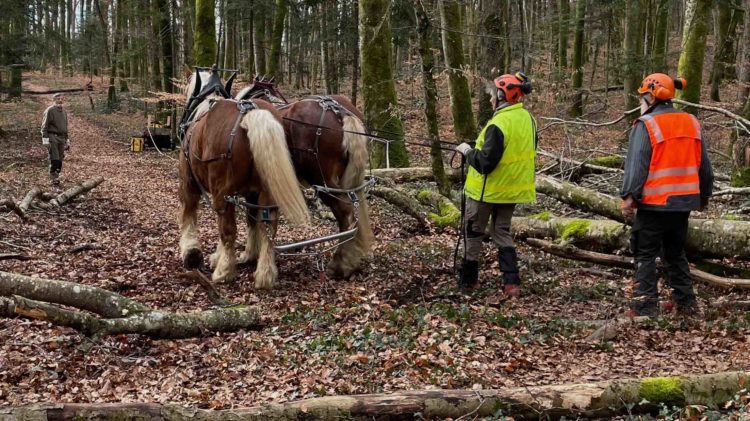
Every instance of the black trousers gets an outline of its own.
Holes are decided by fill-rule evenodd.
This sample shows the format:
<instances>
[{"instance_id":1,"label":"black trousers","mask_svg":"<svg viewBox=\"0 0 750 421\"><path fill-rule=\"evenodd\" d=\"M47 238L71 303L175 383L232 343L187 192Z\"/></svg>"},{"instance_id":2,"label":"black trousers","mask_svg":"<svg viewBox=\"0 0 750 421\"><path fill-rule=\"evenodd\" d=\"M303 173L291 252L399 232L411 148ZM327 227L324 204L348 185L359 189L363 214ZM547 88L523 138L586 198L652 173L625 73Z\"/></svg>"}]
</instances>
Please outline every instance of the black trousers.
<instances>
[{"instance_id":1,"label":"black trousers","mask_svg":"<svg viewBox=\"0 0 750 421\"><path fill-rule=\"evenodd\" d=\"M635 273L636 287L633 294L632 308L645 315L654 315L658 310L658 292L656 272L656 258L663 252L663 261L668 285L673 289L672 298L678 306L688 306L695 303L695 297L688 262L684 250L687 236L689 212L665 212L642 210L638 210L631 234L631 249L635 257Z\"/></svg>"}]
</instances>

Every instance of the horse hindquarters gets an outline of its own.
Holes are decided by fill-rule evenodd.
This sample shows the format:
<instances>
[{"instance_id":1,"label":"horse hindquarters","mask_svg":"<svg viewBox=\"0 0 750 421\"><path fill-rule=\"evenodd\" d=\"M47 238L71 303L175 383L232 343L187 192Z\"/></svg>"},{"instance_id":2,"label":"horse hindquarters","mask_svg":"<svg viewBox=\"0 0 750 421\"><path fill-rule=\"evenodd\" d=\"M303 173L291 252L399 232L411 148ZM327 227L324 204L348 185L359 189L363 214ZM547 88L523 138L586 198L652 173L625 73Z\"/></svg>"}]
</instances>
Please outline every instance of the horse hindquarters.
<instances>
[{"instance_id":1,"label":"horse hindquarters","mask_svg":"<svg viewBox=\"0 0 750 421\"><path fill-rule=\"evenodd\" d=\"M264 205L276 204L280 210L292 224L299 225L309 223L310 219L309 213L295 174L286 142L283 126L270 111L260 109L249 111L242 119L241 126L246 132L253 161L254 170L258 173L265 189L259 200L259 204ZM276 280L277 274L271 241L265 230L264 222L256 222L252 236L256 244L248 250L258 250L258 264L254 275L256 288L271 288Z\"/></svg>"},{"instance_id":2,"label":"horse hindquarters","mask_svg":"<svg viewBox=\"0 0 750 421\"><path fill-rule=\"evenodd\" d=\"M369 217L368 206L363 190L357 193L359 201L358 210L358 228L354 240L341 245L337 250L328 268L330 274L346 277L359 267L362 259L366 256L371 246L374 236ZM365 129L361 121L356 116L345 116L343 120L343 127L344 133L342 145L343 152L347 155L348 159L347 165L341 178L341 187L345 189L352 189L358 187L363 183L368 159L367 146L367 138L363 135L356 133L364 133ZM342 207L340 201L334 200L328 206L335 207ZM351 205L343 213L348 215L351 211ZM342 222L338 216L340 229L347 229L342 227ZM335 208L333 214L337 214Z\"/></svg>"}]
</instances>

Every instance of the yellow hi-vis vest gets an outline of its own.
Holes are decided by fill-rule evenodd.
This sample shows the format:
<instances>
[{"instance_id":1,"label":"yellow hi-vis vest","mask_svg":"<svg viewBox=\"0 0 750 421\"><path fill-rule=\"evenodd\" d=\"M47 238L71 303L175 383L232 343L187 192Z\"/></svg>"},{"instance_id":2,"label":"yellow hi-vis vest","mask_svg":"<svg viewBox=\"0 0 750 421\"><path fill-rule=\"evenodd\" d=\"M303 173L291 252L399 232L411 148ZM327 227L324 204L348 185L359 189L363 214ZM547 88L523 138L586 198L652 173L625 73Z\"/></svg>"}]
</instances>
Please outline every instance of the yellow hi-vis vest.
<instances>
[{"instance_id":1,"label":"yellow hi-vis vest","mask_svg":"<svg viewBox=\"0 0 750 421\"><path fill-rule=\"evenodd\" d=\"M484 142L485 132L490 125L495 125L502 131L504 138L504 150L500 161L495 169L489 174L483 175L470 166L465 184L465 192L467 196L476 201L491 203L531 203L536 201L535 182L535 134L536 126L529 112L523 108L522 102L498 110L479 135L477 139L475 148L481 150Z\"/></svg>"}]
</instances>

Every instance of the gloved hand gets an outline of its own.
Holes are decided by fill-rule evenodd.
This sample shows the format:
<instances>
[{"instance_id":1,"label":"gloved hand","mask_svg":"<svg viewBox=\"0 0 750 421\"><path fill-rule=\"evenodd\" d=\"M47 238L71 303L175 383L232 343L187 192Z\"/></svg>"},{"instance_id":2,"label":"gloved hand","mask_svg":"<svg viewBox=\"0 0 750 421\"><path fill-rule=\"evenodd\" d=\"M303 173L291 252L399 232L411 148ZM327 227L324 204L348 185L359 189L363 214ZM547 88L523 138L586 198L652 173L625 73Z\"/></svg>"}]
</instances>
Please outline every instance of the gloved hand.
<instances>
[{"instance_id":1,"label":"gloved hand","mask_svg":"<svg viewBox=\"0 0 750 421\"><path fill-rule=\"evenodd\" d=\"M464 142L463 142L456 147L455 150L463 155L465 155L469 150L473 149L468 143Z\"/></svg>"},{"instance_id":2,"label":"gloved hand","mask_svg":"<svg viewBox=\"0 0 750 421\"><path fill-rule=\"evenodd\" d=\"M636 207L636 203L632 196L633 195L629 195L621 202L621 212L624 218L628 219L632 218L635 214Z\"/></svg>"},{"instance_id":3,"label":"gloved hand","mask_svg":"<svg viewBox=\"0 0 750 421\"><path fill-rule=\"evenodd\" d=\"M42 141L43 146L49 146L49 139L48 137L44 137L43 136Z\"/></svg>"},{"instance_id":4,"label":"gloved hand","mask_svg":"<svg viewBox=\"0 0 750 421\"><path fill-rule=\"evenodd\" d=\"M68 151L70 148L70 140L68 139L66 139L66 141L65 145L64 150Z\"/></svg>"}]
</instances>

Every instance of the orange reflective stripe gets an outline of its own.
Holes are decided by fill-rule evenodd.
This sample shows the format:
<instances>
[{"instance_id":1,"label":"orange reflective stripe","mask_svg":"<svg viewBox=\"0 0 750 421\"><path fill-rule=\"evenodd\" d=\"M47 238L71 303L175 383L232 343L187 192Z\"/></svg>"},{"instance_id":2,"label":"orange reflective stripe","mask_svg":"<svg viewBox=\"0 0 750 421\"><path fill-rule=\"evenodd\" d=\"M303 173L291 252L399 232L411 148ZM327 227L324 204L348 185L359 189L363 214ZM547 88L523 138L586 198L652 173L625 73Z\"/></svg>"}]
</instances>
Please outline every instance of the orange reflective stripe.
<instances>
[{"instance_id":1,"label":"orange reflective stripe","mask_svg":"<svg viewBox=\"0 0 750 421\"><path fill-rule=\"evenodd\" d=\"M674 176L685 176L689 175L698 174L698 167L682 167L680 168L670 168L658 170L649 173L647 181L651 181L665 177Z\"/></svg>"},{"instance_id":2,"label":"orange reflective stripe","mask_svg":"<svg viewBox=\"0 0 750 421\"><path fill-rule=\"evenodd\" d=\"M677 193L684 194L699 193L699 181L682 183L672 184L668 184L656 186L645 186L642 193L646 196L670 193L676 194Z\"/></svg>"}]
</instances>

